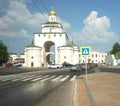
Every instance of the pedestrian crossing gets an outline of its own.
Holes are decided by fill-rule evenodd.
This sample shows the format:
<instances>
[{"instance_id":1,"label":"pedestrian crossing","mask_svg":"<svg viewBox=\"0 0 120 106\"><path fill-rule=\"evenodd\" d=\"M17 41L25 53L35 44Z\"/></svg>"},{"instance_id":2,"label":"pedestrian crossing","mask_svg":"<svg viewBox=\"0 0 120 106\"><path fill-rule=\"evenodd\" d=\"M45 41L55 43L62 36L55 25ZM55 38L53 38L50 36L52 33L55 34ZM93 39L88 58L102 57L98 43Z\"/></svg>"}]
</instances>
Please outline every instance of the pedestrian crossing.
<instances>
[{"instance_id":1,"label":"pedestrian crossing","mask_svg":"<svg viewBox=\"0 0 120 106\"><path fill-rule=\"evenodd\" d=\"M43 81L41 82L46 81L61 81L62 82L67 80L70 81L74 81L75 80L77 76L75 75L70 76L72 75L18 75L20 76L15 76L3 77L5 76L1 77L0 78L0 82L13 81L11 82L23 81L21 82L29 81L33 82L38 81Z\"/></svg>"}]
</instances>

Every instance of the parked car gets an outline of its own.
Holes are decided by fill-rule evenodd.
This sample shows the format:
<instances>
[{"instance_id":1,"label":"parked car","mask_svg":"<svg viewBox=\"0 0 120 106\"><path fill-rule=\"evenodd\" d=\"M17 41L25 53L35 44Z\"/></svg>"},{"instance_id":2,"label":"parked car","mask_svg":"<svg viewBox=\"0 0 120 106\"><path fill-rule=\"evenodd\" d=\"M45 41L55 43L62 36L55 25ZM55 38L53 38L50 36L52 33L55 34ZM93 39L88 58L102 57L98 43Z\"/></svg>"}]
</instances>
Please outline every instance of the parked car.
<instances>
[{"instance_id":1,"label":"parked car","mask_svg":"<svg viewBox=\"0 0 120 106\"><path fill-rule=\"evenodd\" d=\"M70 67L70 71L74 71L72 72L77 71L75 72L80 71L81 71L81 68L79 64L75 64L77 65L73 65Z\"/></svg>"},{"instance_id":2,"label":"parked car","mask_svg":"<svg viewBox=\"0 0 120 106\"><path fill-rule=\"evenodd\" d=\"M18 67L22 66L22 64L18 63L13 64L14 67Z\"/></svg>"},{"instance_id":3,"label":"parked car","mask_svg":"<svg viewBox=\"0 0 120 106\"><path fill-rule=\"evenodd\" d=\"M97 67L99 65L96 63L92 63L93 65L93 67Z\"/></svg>"},{"instance_id":4,"label":"parked car","mask_svg":"<svg viewBox=\"0 0 120 106\"><path fill-rule=\"evenodd\" d=\"M63 66L64 65L58 64L48 64L48 68L62 68Z\"/></svg>"},{"instance_id":5,"label":"parked car","mask_svg":"<svg viewBox=\"0 0 120 106\"><path fill-rule=\"evenodd\" d=\"M10 67L14 64L8 62L6 63L5 63L2 65L6 67Z\"/></svg>"},{"instance_id":6,"label":"parked car","mask_svg":"<svg viewBox=\"0 0 120 106\"><path fill-rule=\"evenodd\" d=\"M63 65L63 67L68 67L72 66L72 64L65 62L61 65Z\"/></svg>"},{"instance_id":7,"label":"parked car","mask_svg":"<svg viewBox=\"0 0 120 106\"><path fill-rule=\"evenodd\" d=\"M86 64L85 63L81 63L83 64L80 64L81 69L84 70L86 69ZM87 69L91 69L92 68L91 64L87 63L87 68Z\"/></svg>"},{"instance_id":8,"label":"parked car","mask_svg":"<svg viewBox=\"0 0 120 106\"><path fill-rule=\"evenodd\" d=\"M81 64L80 65L81 69L84 70L86 69L86 65L83 63Z\"/></svg>"}]
</instances>

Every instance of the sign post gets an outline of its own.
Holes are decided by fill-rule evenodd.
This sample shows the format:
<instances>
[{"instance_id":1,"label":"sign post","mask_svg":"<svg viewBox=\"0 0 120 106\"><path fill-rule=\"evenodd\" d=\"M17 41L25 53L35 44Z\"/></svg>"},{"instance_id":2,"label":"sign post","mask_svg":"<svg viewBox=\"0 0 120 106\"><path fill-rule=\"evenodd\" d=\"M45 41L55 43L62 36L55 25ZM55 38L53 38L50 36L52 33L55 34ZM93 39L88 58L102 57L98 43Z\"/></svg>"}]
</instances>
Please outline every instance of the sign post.
<instances>
[{"instance_id":1,"label":"sign post","mask_svg":"<svg viewBox=\"0 0 120 106\"><path fill-rule=\"evenodd\" d=\"M92 48L88 46L84 46L80 48L81 55L84 57L85 57L85 72L86 76L85 74L86 77L86 81L87 79L87 57L90 56L91 49Z\"/></svg>"}]
</instances>

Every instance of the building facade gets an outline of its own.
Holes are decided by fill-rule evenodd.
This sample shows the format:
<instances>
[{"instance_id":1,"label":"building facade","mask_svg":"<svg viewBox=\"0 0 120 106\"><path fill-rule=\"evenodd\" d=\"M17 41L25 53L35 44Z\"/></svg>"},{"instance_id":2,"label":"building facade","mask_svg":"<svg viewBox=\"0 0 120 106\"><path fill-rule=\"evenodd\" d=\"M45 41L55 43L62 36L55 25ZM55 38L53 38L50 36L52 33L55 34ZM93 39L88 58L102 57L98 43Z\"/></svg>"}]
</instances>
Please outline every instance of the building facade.
<instances>
[{"instance_id":1,"label":"building facade","mask_svg":"<svg viewBox=\"0 0 120 106\"><path fill-rule=\"evenodd\" d=\"M57 22L57 16L55 11L53 10L52 9L49 13L48 18L49 16L48 22L42 24L41 28L41 32L35 33L34 34L34 44L30 45L25 47L25 65L23 66L30 67L36 67L47 66L51 61L51 56L49 55L54 55L54 63L59 64L63 64L61 63L66 62L71 64L75 64L79 62L79 50L77 45L69 44L68 43L68 37L67 33L63 31L63 27L62 24ZM51 51L51 47L54 46L53 51Z\"/></svg>"},{"instance_id":2,"label":"building facade","mask_svg":"<svg viewBox=\"0 0 120 106\"><path fill-rule=\"evenodd\" d=\"M112 66L116 66L120 65L120 59L116 59L114 55L112 54L113 55L108 54L105 59L105 64L108 65Z\"/></svg>"},{"instance_id":3,"label":"building facade","mask_svg":"<svg viewBox=\"0 0 120 106\"><path fill-rule=\"evenodd\" d=\"M95 51L91 51L90 56L87 57L87 63L91 63L104 64L105 62L105 58L107 55L107 53ZM80 63L85 63L86 59L86 57L82 56L80 52Z\"/></svg>"}]
</instances>

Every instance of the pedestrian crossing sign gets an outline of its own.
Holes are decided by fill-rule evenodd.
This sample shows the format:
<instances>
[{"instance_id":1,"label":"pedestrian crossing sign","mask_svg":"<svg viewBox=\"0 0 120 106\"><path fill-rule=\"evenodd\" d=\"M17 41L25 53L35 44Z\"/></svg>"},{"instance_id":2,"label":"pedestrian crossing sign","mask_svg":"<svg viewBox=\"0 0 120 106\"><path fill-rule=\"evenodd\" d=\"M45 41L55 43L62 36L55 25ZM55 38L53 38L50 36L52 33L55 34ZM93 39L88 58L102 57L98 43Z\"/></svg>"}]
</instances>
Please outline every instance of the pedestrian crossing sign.
<instances>
[{"instance_id":1,"label":"pedestrian crossing sign","mask_svg":"<svg viewBox=\"0 0 120 106\"><path fill-rule=\"evenodd\" d=\"M84 56L90 56L91 49L92 48L88 46L84 46L80 48L81 55Z\"/></svg>"}]
</instances>

